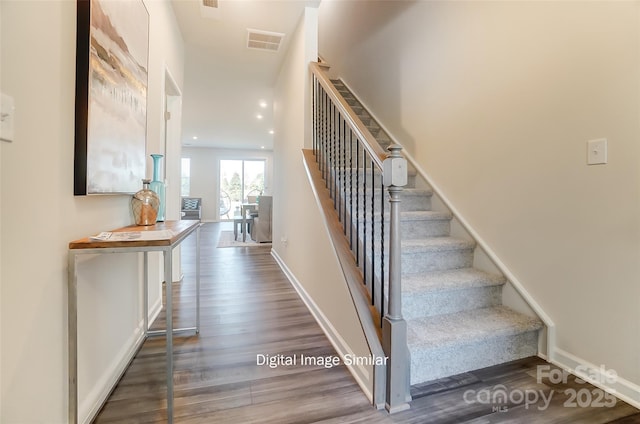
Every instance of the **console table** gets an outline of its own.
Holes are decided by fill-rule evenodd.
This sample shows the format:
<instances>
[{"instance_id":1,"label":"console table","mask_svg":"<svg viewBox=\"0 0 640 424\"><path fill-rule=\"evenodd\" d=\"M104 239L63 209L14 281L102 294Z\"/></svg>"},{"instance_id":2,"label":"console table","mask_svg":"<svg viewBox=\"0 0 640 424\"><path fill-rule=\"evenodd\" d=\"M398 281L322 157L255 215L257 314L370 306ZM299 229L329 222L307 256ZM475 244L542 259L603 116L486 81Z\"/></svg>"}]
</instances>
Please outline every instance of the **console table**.
<instances>
[{"instance_id":1,"label":"console table","mask_svg":"<svg viewBox=\"0 0 640 424\"><path fill-rule=\"evenodd\" d=\"M94 254L144 252L144 338L154 335L166 335L167 421L173 423L173 333L191 331L199 333L200 317L200 221L196 220L164 221L151 226L129 226L110 231L114 233L139 232L144 235L152 235L163 230L169 230L166 235L149 239L145 238L125 240L96 240L89 237L70 242L68 257L68 348L69 400L68 409L69 423L78 424L77 352L77 286L76 263L77 256L83 254ZM196 238L196 327L173 329L172 283L172 250L195 231ZM148 312L148 252L156 251L163 252L166 299L165 311L166 315L166 330L149 331Z\"/></svg>"}]
</instances>

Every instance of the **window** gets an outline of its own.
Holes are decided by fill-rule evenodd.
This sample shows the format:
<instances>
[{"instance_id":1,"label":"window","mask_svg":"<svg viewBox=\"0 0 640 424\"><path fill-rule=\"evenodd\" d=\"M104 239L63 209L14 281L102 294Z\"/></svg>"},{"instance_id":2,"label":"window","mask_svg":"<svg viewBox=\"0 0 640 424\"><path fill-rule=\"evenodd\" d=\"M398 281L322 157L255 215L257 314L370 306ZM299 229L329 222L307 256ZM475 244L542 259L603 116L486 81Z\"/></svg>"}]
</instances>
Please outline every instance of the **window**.
<instances>
[{"instance_id":1,"label":"window","mask_svg":"<svg viewBox=\"0 0 640 424\"><path fill-rule=\"evenodd\" d=\"M236 215L240 215L240 205L248 200L248 196L260 196L264 190L265 160L220 160L220 167L219 219L231 219Z\"/></svg>"},{"instance_id":2,"label":"window","mask_svg":"<svg viewBox=\"0 0 640 424\"><path fill-rule=\"evenodd\" d=\"M181 196L185 197L190 195L190 158L181 158Z\"/></svg>"}]
</instances>

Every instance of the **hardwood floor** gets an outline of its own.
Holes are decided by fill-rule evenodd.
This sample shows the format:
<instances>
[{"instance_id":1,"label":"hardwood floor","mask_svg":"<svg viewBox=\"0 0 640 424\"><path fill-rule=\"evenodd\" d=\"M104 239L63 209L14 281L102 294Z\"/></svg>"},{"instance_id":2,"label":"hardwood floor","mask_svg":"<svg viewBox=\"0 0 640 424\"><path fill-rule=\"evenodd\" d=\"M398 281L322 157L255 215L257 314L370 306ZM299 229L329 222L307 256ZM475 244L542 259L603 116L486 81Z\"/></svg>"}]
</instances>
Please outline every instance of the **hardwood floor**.
<instances>
[{"instance_id":1,"label":"hardwood floor","mask_svg":"<svg viewBox=\"0 0 640 424\"><path fill-rule=\"evenodd\" d=\"M391 416L372 407L344 365L329 368L297 365L272 367L257 364L258 355L336 356L331 345L270 254L270 247L215 248L221 229L232 230L229 224L206 224L202 227L201 250L201 331L199 336L186 334L174 338L175 423L439 423L593 423L640 424L640 411L619 400L612 406L571 407L571 391L583 394L572 400L584 405L589 392L589 404L597 405L599 390L587 384L579 384L570 376L566 382L553 384L547 379L537 382L537 367L547 365L537 357L481 370L413 388L414 399L411 409ZM152 338L146 341L97 417L94 423L152 423L166 421L166 398L164 338ZM183 255L184 282L174 285L175 326L193 326L195 289L194 241L184 242ZM508 402L491 404L484 395L494 396L502 389L506 390ZM161 316L153 326L161 329L165 318ZM600 403L608 405L603 397Z\"/></svg>"}]
</instances>

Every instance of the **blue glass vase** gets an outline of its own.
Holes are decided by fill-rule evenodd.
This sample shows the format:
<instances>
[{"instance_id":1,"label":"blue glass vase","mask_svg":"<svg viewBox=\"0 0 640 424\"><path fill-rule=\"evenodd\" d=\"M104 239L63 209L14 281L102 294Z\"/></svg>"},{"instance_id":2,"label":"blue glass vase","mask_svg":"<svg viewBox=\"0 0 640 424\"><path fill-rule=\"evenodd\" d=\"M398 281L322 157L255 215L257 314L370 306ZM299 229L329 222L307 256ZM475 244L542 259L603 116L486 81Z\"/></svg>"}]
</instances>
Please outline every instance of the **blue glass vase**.
<instances>
[{"instance_id":1,"label":"blue glass vase","mask_svg":"<svg viewBox=\"0 0 640 424\"><path fill-rule=\"evenodd\" d=\"M160 175L160 162L164 155L158 154L152 154L150 155L153 159L153 179L150 184L150 189L156 193L159 197L160 203L158 210L157 219L158 222L165 221L165 198L166 190L165 183L161 180Z\"/></svg>"}]
</instances>

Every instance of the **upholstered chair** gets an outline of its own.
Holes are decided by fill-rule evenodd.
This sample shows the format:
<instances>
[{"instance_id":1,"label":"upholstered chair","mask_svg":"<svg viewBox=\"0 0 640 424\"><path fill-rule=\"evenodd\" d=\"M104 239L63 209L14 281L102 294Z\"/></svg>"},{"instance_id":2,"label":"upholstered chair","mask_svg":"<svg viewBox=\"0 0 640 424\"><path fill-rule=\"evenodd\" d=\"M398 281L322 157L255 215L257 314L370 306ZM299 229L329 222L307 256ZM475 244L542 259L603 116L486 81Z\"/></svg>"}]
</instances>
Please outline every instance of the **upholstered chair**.
<instances>
[{"instance_id":1,"label":"upholstered chair","mask_svg":"<svg viewBox=\"0 0 640 424\"><path fill-rule=\"evenodd\" d=\"M255 241L260 243L263 242L272 242L272 196L260 196L258 200L258 216L253 218L253 225L251 225L251 238Z\"/></svg>"}]
</instances>

